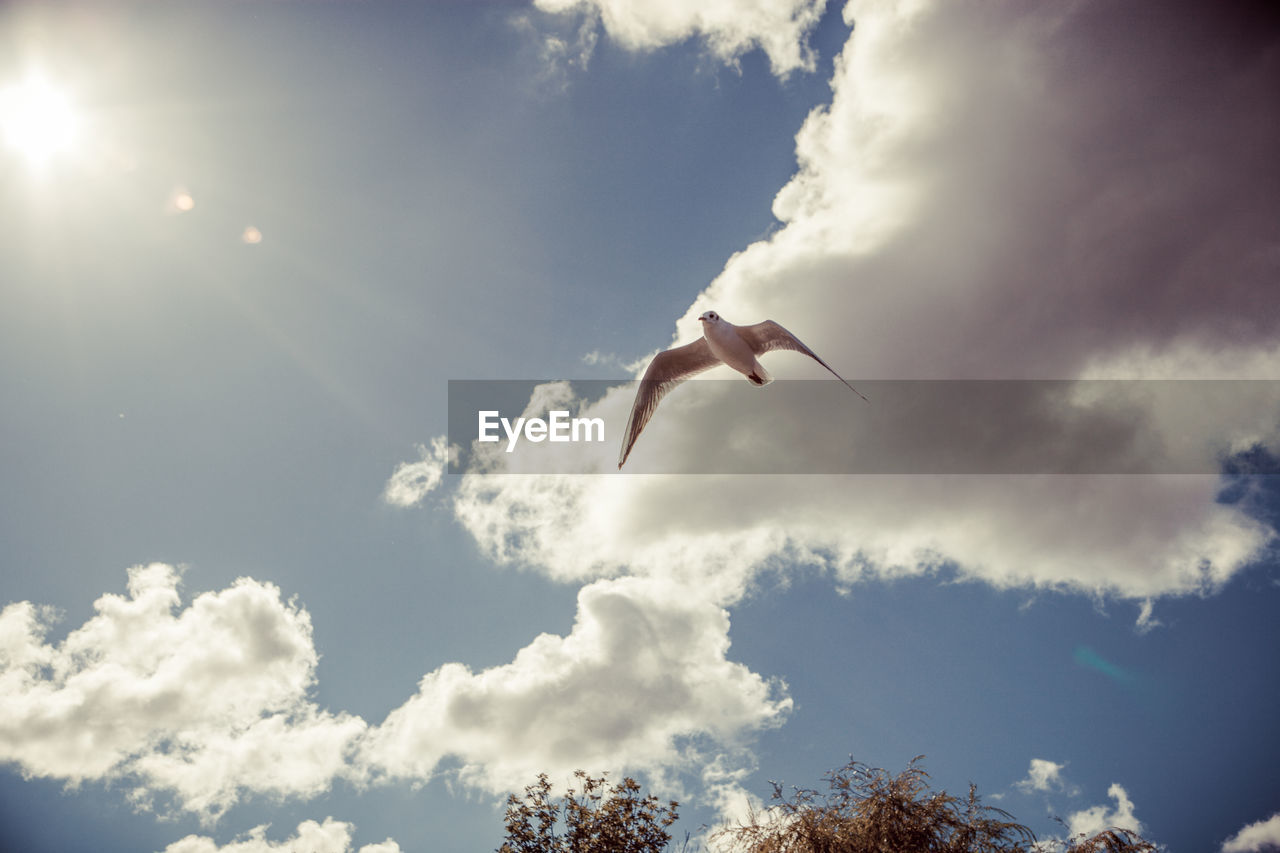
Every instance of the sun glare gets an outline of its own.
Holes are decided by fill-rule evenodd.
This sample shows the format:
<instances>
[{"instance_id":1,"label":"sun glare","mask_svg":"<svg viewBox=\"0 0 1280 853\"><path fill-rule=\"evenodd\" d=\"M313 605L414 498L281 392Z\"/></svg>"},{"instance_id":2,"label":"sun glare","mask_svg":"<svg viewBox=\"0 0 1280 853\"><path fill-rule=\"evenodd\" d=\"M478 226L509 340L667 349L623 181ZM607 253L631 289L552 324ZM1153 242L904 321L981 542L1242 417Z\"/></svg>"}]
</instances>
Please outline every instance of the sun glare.
<instances>
[{"instance_id":1,"label":"sun glare","mask_svg":"<svg viewBox=\"0 0 1280 853\"><path fill-rule=\"evenodd\" d=\"M65 93L41 76L32 74L20 82L0 89L0 135L6 146L26 160L29 168L34 171L41 171L55 158L68 152L75 142L80 125L80 121L70 100Z\"/></svg>"}]
</instances>

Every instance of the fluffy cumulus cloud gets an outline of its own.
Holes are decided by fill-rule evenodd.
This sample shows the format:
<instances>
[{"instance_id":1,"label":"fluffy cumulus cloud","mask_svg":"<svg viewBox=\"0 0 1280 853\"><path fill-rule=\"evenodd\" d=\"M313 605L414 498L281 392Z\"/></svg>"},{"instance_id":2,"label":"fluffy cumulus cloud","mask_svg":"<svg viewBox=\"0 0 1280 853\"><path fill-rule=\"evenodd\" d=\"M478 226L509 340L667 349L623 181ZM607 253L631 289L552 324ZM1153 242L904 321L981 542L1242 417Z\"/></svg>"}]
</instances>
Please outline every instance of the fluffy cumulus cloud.
<instances>
[{"instance_id":1,"label":"fluffy cumulus cloud","mask_svg":"<svg viewBox=\"0 0 1280 853\"><path fill-rule=\"evenodd\" d=\"M751 734L780 722L792 705L783 688L726 659L729 621L724 609L672 585L636 577L593 582L580 590L576 623L568 636L541 635L519 652L511 663L475 673L461 664L449 664L423 677L417 693L367 736L361 758L377 774L419 780L430 778L448 757L462 781L494 791L517 790L540 772L564 777L580 766L646 771L656 780L671 771L699 772L733 755Z\"/></svg>"},{"instance_id":2,"label":"fluffy cumulus cloud","mask_svg":"<svg viewBox=\"0 0 1280 853\"><path fill-rule=\"evenodd\" d=\"M1005 459L1103 462L1099 475L782 477L704 476L464 477L454 499L458 517L494 559L532 565L564 580L634 575L698 579L722 605L744 594L757 570L785 561L824 564L842 584L956 566L962 576L1003 587L1026 586L1128 597L1149 628L1160 596L1213 592L1256 558L1275 532L1247 512L1248 501L1222 502L1221 456L1252 447L1280 448L1279 413L1272 396L1243 386L1213 386L1214 402L1148 385L1069 384L1095 378L1228 378L1280 376L1280 315L1267 308L1280 267L1280 196L1264 190L1280 140L1274 98L1280 71L1259 29L1195 6L1103 3L1036 6L851 2L844 15L858 26L835 63L831 104L814 110L797 134L797 173L774 200L781 229L734 256L674 327L676 344L699 336L698 314L712 307L736 323L777 319L850 378L1064 380L1021 384L1017 404L973 424L958 417L943 430L989 442ZM882 434L914 436L938 421L897 403L892 382L868 406L847 393L798 427L792 411L768 403L779 386L737 393L733 382L681 386L666 398L627 462L627 471L708 470L705 460L768 455L775 470L838 447L857 453L864 424L877 423ZM1202 475L1107 475L1163 453L1192 461ZM779 378L821 378L821 367L785 351L764 357ZM632 389L616 389L586 409L623 424ZM610 471L605 455L580 457L581 470ZM951 412L978 411L972 399L956 398Z\"/></svg>"},{"instance_id":3,"label":"fluffy cumulus cloud","mask_svg":"<svg viewBox=\"0 0 1280 853\"><path fill-rule=\"evenodd\" d=\"M1247 825L1223 844L1221 853L1262 853L1266 851L1280 849L1280 812L1269 818Z\"/></svg>"},{"instance_id":4,"label":"fluffy cumulus cloud","mask_svg":"<svg viewBox=\"0 0 1280 853\"><path fill-rule=\"evenodd\" d=\"M718 59L732 64L745 53L758 48L765 52L775 74L784 76L795 70L813 70L814 58L806 39L820 18L825 4L824 0L708 0L696 4L676 0L535 0L535 5L545 12L577 15L583 18L572 50L566 40L553 36L547 45L583 67L594 43L597 25L628 50L650 50L695 38L701 39Z\"/></svg>"},{"instance_id":5,"label":"fluffy cumulus cloud","mask_svg":"<svg viewBox=\"0 0 1280 853\"><path fill-rule=\"evenodd\" d=\"M136 802L148 806L157 794L171 794L180 806L213 819L248 790L276 796L310 796L325 790L346 765L350 746L366 726L361 719L324 712L307 698L317 661L308 615L271 585L243 578L224 590L202 594L182 608L178 573L172 566L154 564L130 569L127 595L105 594L95 602L95 615L57 644L45 642L52 614L27 602L11 604L0 613L0 760L16 763L27 775L66 779L72 783L98 779L125 779Z\"/></svg>"},{"instance_id":6,"label":"fluffy cumulus cloud","mask_svg":"<svg viewBox=\"0 0 1280 853\"><path fill-rule=\"evenodd\" d=\"M1079 792L1075 786L1067 783L1062 773L1065 765L1043 759L1031 759L1027 778L1015 784L1015 788L1025 792L1039 792L1043 793L1064 792L1074 795Z\"/></svg>"},{"instance_id":7,"label":"fluffy cumulus cloud","mask_svg":"<svg viewBox=\"0 0 1280 853\"><path fill-rule=\"evenodd\" d=\"M728 614L712 600L656 579L624 578L589 583L579 594L578 619L568 636L539 635L508 664L476 672L450 663L424 676L416 693L374 728L358 717L321 710L308 697L317 660L308 614L271 585L243 577L227 589L202 594L182 608L177 570L156 563L130 569L128 595L102 595L92 618L57 644L44 641L53 614L26 602L10 604L0 615L0 760L18 765L26 774L70 781L124 780L134 802L146 808L168 800L213 821L246 794L306 798L323 792L339 777L361 784L407 779L423 783L447 767L466 784L497 792L518 790L541 771L567 776L581 766L648 772L654 783L676 791L687 777L707 776L707 789L720 798L736 788L751 736L784 720L792 704L784 686L729 660ZM346 850L350 828L339 821L301 825L297 839L272 845L260 829L226 849L238 851L313 849L312 839L329 839L323 849ZM215 850L213 839L191 836L169 850Z\"/></svg>"},{"instance_id":8,"label":"fluffy cumulus cloud","mask_svg":"<svg viewBox=\"0 0 1280 853\"><path fill-rule=\"evenodd\" d=\"M1124 788L1118 784L1112 784L1108 790L1108 795L1113 802L1111 806L1099 805L1070 814L1067 820L1068 836L1073 837L1080 835L1092 836L1110 829L1124 829L1140 835L1144 832L1141 822L1134 815L1134 805Z\"/></svg>"},{"instance_id":9,"label":"fluffy cumulus cloud","mask_svg":"<svg viewBox=\"0 0 1280 853\"><path fill-rule=\"evenodd\" d=\"M212 837L190 835L167 846L162 853L351 853L353 825L330 817L322 823L309 820L299 824L295 836L276 842L270 841L266 836L269 826L257 826L243 837L220 847ZM400 853L401 849L393 839L362 846L355 853Z\"/></svg>"}]
</instances>

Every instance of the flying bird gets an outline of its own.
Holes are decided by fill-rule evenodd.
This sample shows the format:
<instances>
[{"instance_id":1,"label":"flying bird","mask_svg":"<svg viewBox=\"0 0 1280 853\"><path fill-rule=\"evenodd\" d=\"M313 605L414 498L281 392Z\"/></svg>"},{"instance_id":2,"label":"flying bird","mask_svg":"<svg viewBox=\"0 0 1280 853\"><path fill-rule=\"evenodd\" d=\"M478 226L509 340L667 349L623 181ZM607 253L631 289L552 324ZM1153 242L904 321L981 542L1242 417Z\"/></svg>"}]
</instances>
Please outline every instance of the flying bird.
<instances>
[{"instance_id":1,"label":"flying bird","mask_svg":"<svg viewBox=\"0 0 1280 853\"><path fill-rule=\"evenodd\" d=\"M759 362L757 357L766 352L781 349L796 351L811 357L834 375L862 399L867 399L794 335L772 319L746 326L738 326L726 320L713 311L707 311L698 318L702 325L703 337L691 343L667 350L654 357L641 380L624 435L618 465L621 469L640 433L652 417L661 399L678 384L695 375L723 363L743 374L753 385L762 386L772 381L772 377Z\"/></svg>"}]
</instances>

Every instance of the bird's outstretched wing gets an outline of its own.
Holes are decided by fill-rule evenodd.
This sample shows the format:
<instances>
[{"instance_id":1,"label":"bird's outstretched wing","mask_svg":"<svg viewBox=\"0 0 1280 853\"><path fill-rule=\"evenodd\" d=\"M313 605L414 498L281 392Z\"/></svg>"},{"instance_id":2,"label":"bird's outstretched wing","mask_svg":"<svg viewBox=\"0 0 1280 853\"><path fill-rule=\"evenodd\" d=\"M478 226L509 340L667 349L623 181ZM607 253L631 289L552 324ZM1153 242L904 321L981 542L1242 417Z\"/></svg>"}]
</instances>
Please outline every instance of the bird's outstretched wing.
<instances>
[{"instance_id":1,"label":"bird's outstretched wing","mask_svg":"<svg viewBox=\"0 0 1280 853\"><path fill-rule=\"evenodd\" d=\"M640 433L651 418L661 399L674 387L689 378L722 363L712 352L705 338L700 338L694 342L662 352L655 356L641 380L624 435L618 465L621 469Z\"/></svg>"},{"instance_id":2,"label":"bird's outstretched wing","mask_svg":"<svg viewBox=\"0 0 1280 853\"><path fill-rule=\"evenodd\" d=\"M865 396L858 391L815 353L791 333L779 324L770 319L753 325L736 327L739 333L757 356L765 352L781 349L796 351L811 357L834 375L848 387L865 400Z\"/></svg>"}]
</instances>

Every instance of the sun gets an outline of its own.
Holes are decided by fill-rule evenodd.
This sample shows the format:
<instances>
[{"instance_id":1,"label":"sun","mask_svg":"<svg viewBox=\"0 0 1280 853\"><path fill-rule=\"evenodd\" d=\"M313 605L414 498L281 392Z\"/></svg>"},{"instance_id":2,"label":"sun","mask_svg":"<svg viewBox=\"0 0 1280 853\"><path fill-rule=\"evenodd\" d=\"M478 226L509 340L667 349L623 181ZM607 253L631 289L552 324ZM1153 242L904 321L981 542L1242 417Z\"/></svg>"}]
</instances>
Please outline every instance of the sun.
<instances>
[{"instance_id":1,"label":"sun","mask_svg":"<svg viewBox=\"0 0 1280 853\"><path fill-rule=\"evenodd\" d=\"M80 129L81 121L68 95L40 74L30 74L21 81L0 89L0 138L7 147L24 159L32 171L42 171L52 160L72 150Z\"/></svg>"}]
</instances>

